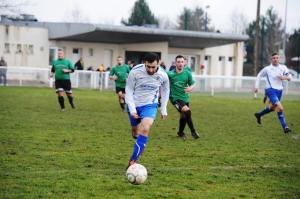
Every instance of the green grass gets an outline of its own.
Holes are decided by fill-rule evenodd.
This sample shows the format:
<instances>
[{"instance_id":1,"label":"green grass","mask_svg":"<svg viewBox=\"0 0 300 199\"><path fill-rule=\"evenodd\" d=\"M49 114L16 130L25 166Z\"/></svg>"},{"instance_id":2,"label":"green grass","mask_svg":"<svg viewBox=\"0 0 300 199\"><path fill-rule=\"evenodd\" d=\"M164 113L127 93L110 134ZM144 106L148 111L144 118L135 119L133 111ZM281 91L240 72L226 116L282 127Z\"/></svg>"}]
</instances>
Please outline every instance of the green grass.
<instances>
[{"instance_id":1,"label":"green grass","mask_svg":"<svg viewBox=\"0 0 300 199\"><path fill-rule=\"evenodd\" d=\"M215 97L192 95L191 106L194 122L202 137L194 141L188 133L188 141L183 141L176 137L178 114L173 107L169 105L169 118L164 122L158 117L151 131L150 139L140 162L148 169L149 175L145 184L137 186L129 184L124 177L127 161L131 154L134 141L131 140L129 122L126 114L121 112L115 94L107 91L103 92L91 90L74 90L76 109L71 111L67 103L67 112L60 112L54 90L45 88L7 88L0 87L0 198L148 198L264 198L300 198L300 100L283 100L288 124L293 129L293 133L284 136L276 114L272 113L264 118L262 127L257 127L252 113L263 108L261 101L248 98Z\"/></svg>"}]
</instances>

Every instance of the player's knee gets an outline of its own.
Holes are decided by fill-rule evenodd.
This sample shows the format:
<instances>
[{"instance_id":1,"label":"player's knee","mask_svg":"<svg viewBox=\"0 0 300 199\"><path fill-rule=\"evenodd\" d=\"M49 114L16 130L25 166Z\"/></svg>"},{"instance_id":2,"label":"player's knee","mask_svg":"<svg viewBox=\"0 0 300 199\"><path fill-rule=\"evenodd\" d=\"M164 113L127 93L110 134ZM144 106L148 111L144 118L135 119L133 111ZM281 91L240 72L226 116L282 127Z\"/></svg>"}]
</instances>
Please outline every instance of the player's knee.
<instances>
[{"instance_id":1,"label":"player's knee","mask_svg":"<svg viewBox=\"0 0 300 199\"><path fill-rule=\"evenodd\" d=\"M186 106L183 106L181 110L182 112L186 112L190 110L188 106L184 105Z\"/></svg>"}]
</instances>

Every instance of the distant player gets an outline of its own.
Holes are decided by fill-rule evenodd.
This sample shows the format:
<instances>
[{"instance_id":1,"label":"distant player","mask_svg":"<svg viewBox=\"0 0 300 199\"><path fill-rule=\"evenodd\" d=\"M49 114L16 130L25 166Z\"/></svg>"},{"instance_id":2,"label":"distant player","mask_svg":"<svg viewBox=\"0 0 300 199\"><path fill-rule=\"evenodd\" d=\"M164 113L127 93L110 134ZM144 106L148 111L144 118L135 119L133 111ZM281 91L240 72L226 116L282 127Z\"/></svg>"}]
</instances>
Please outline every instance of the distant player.
<instances>
[{"instance_id":1,"label":"distant player","mask_svg":"<svg viewBox=\"0 0 300 199\"><path fill-rule=\"evenodd\" d=\"M135 66L131 71L128 78L126 88L126 94L125 98L128 106L128 112L129 118L132 128L132 135L136 140L134 146L132 155L129 162L129 166L135 163L139 158L142 153L147 142L151 127L155 119L158 105L158 98L160 87L162 88L161 111L161 115L164 120L167 116L167 106L169 95L169 81L166 72L161 69L158 64L159 58L157 54L153 53L147 53L144 59L145 63Z\"/></svg>"},{"instance_id":2,"label":"distant player","mask_svg":"<svg viewBox=\"0 0 300 199\"><path fill-rule=\"evenodd\" d=\"M112 68L109 75L110 76L110 80L114 80L115 81L116 93L118 96L120 106L123 111L127 111L125 109L125 91L126 81L128 74L130 71L129 66L125 64L123 64L123 58L120 56L118 56L117 59L117 65Z\"/></svg>"},{"instance_id":3,"label":"distant player","mask_svg":"<svg viewBox=\"0 0 300 199\"><path fill-rule=\"evenodd\" d=\"M175 70L169 71L168 70L168 75L170 83L170 100L171 102L178 111L180 114L179 127L178 136L181 138L186 139L186 136L184 132L185 127L187 123L190 129L191 133L191 134L194 139L198 139L199 135L196 130L195 131L194 125L192 120L191 111L189 107L189 97L188 93L191 92L194 86L195 82L192 77L190 70L186 69L184 65L185 65L185 61L183 56L182 55L178 55L175 60L175 64L176 66Z\"/></svg>"},{"instance_id":4,"label":"distant player","mask_svg":"<svg viewBox=\"0 0 300 199\"><path fill-rule=\"evenodd\" d=\"M60 105L61 109L61 111L65 111L64 98L64 92L66 93L70 104L73 109L75 109L74 103L73 100L71 84L70 77L70 73L74 73L74 67L70 60L64 58L64 53L61 49L58 52L58 59L54 61L53 60L52 66L51 73L50 77L53 77L54 72L55 74L55 84L56 92L58 96L58 101Z\"/></svg>"},{"instance_id":5,"label":"distant player","mask_svg":"<svg viewBox=\"0 0 300 199\"><path fill-rule=\"evenodd\" d=\"M286 66L284 65L279 64L279 56L277 53L273 53L272 56L270 65L265 67L261 70L257 76L254 93L258 92L260 78L264 77L266 78L265 83L266 81L265 94L270 102L268 106L264 107L266 108L260 112L258 112L254 114L256 118L259 125L261 125L261 120L264 115L276 110L277 112L278 117L282 126L284 133L288 133L292 130L287 126L284 115L283 110L283 106L280 101L281 99L283 87L283 81L285 80L289 81L291 80L291 76Z\"/></svg>"}]
</instances>

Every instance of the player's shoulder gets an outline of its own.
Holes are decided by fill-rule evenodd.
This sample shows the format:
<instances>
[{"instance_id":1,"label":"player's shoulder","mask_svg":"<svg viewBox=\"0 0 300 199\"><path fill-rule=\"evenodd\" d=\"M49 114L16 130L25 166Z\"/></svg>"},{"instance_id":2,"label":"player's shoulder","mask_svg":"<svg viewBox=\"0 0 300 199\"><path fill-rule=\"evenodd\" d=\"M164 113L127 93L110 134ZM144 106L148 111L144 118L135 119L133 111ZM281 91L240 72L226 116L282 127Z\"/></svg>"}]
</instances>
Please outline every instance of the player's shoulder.
<instances>
[{"instance_id":1,"label":"player's shoulder","mask_svg":"<svg viewBox=\"0 0 300 199\"><path fill-rule=\"evenodd\" d=\"M143 67L144 69L144 64L139 64L135 66L131 69L131 72L140 71L142 71Z\"/></svg>"},{"instance_id":2,"label":"player's shoulder","mask_svg":"<svg viewBox=\"0 0 300 199\"><path fill-rule=\"evenodd\" d=\"M288 69L286 65L282 64L279 65L279 66L284 69Z\"/></svg>"}]
</instances>

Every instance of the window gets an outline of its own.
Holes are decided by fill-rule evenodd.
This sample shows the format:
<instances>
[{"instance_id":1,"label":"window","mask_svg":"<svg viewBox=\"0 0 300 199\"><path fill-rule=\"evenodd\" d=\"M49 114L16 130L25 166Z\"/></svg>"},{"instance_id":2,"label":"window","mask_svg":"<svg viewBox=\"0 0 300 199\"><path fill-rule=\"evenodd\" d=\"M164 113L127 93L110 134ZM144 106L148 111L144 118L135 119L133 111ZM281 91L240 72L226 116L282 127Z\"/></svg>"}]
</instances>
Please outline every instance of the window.
<instances>
[{"instance_id":1,"label":"window","mask_svg":"<svg viewBox=\"0 0 300 199\"><path fill-rule=\"evenodd\" d=\"M208 60L208 56L205 56L204 60Z\"/></svg>"},{"instance_id":2,"label":"window","mask_svg":"<svg viewBox=\"0 0 300 199\"><path fill-rule=\"evenodd\" d=\"M28 54L33 55L34 53L34 46L32 45L28 45Z\"/></svg>"},{"instance_id":3,"label":"window","mask_svg":"<svg viewBox=\"0 0 300 199\"><path fill-rule=\"evenodd\" d=\"M9 43L5 43L4 48L4 53L10 53L10 44Z\"/></svg>"},{"instance_id":4,"label":"window","mask_svg":"<svg viewBox=\"0 0 300 199\"><path fill-rule=\"evenodd\" d=\"M79 54L79 49L77 48L73 48L73 54Z\"/></svg>"},{"instance_id":5,"label":"window","mask_svg":"<svg viewBox=\"0 0 300 199\"><path fill-rule=\"evenodd\" d=\"M17 48L16 53L22 53L22 45L21 44L17 44Z\"/></svg>"},{"instance_id":6,"label":"window","mask_svg":"<svg viewBox=\"0 0 300 199\"><path fill-rule=\"evenodd\" d=\"M93 48L89 48L89 50L88 53L89 51L89 56L93 56Z\"/></svg>"},{"instance_id":7,"label":"window","mask_svg":"<svg viewBox=\"0 0 300 199\"><path fill-rule=\"evenodd\" d=\"M228 61L231 62L232 62L233 58L234 57L228 57Z\"/></svg>"}]
</instances>

